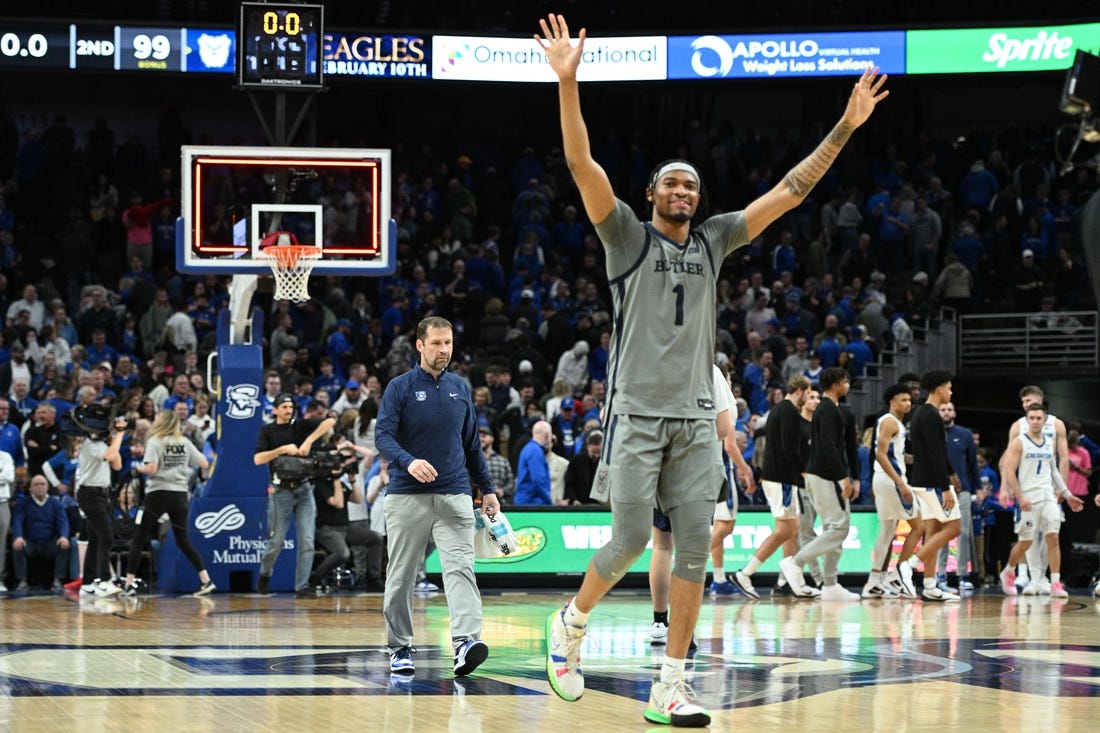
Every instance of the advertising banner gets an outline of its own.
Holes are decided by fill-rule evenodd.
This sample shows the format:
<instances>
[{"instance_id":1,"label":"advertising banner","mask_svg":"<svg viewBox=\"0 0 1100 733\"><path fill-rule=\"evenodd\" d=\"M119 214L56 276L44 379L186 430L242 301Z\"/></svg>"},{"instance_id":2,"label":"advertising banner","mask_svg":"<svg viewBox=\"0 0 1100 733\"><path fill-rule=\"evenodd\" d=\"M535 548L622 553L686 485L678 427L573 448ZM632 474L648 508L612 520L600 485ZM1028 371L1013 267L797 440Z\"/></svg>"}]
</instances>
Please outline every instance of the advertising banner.
<instances>
[{"instance_id":1,"label":"advertising banner","mask_svg":"<svg viewBox=\"0 0 1100 733\"><path fill-rule=\"evenodd\" d=\"M430 78L430 42L426 37L418 35L390 35L338 33L325 34L323 50L325 76L392 77Z\"/></svg>"},{"instance_id":2,"label":"advertising banner","mask_svg":"<svg viewBox=\"0 0 1100 733\"><path fill-rule=\"evenodd\" d=\"M867 66L877 66L887 74L905 74L905 34L901 31L881 32L804 33L800 34L676 36L668 38L668 79L679 79L839 76L859 75Z\"/></svg>"},{"instance_id":3,"label":"advertising banner","mask_svg":"<svg viewBox=\"0 0 1100 733\"><path fill-rule=\"evenodd\" d=\"M557 77L549 66L542 48L532 39L456 36L434 36L432 40L432 75L434 79L472 81L517 82L557 82ZM667 72L666 36L643 36L639 37L587 38L585 45L584 58L577 75L579 81L664 80Z\"/></svg>"},{"instance_id":4,"label":"advertising banner","mask_svg":"<svg viewBox=\"0 0 1100 733\"><path fill-rule=\"evenodd\" d=\"M606 511L558 511L548 510L524 511L518 507L509 507L506 512L519 544L518 552L510 556L474 561L477 574L582 574L596 551L611 539L611 513ZM768 511L741 511L732 535L725 540L724 568L729 571L741 568L774 528L774 520ZM879 525L877 513L853 511L848 538L844 544L839 569L841 573L867 573L870 569L872 549ZM647 574L650 560L648 548L628 572ZM777 573L780 554L776 553L760 567L761 574ZM433 573L442 572L437 552L427 559L427 571ZM900 549L900 539L894 550Z\"/></svg>"},{"instance_id":5,"label":"advertising banner","mask_svg":"<svg viewBox=\"0 0 1100 733\"><path fill-rule=\"evenodd\" d=\"M1024 72L1067 69L1071 64L1077 49L1095 53L1100 47L1100 23L1059 26L908 31L906 35L906 69L909 74Z\"/></svg>"}]
</instances>

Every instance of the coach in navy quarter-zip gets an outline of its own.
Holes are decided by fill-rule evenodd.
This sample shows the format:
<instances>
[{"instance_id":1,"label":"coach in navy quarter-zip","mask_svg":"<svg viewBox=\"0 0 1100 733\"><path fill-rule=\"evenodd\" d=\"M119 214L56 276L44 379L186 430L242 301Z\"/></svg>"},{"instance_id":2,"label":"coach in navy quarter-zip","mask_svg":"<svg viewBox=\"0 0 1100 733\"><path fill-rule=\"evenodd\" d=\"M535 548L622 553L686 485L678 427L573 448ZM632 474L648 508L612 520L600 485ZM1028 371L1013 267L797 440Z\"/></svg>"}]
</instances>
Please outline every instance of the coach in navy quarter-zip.
<instances>
[{"instance_id":1,"label":"coach in navy quarter-zip","mask_svg":"<svg viewBox=\"0 0 1100 733\"><path fill-rule=\"evenodd\" d=\"M416 345L421 358L412 370L391 380L382 396L375 429L375 442L379 453L389 461L390 480L384 505L389 551L384 607L391 658L391 673L414 674L413 650L412 596L418 565L429 539L435 540L443 570L443 585L448 601L456 677L469 674L488 657L488 647L480 638L482 622L481 600L474 575L472 481L481 491L485 513L494 514L500 507L480 444L473 401L466 383L446 371L453 351L453 326L445 319L431 316L418 323Z\"/></svg>"}]
</instances>

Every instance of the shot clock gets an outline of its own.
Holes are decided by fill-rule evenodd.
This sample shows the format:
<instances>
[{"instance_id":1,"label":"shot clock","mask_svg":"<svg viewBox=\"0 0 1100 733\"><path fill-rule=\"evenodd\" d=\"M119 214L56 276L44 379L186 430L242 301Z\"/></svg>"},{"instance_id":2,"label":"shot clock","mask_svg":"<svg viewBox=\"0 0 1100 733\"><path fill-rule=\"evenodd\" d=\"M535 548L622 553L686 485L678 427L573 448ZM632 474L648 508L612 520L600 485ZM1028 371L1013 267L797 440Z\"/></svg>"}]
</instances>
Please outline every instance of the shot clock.
<instances>
[{"instance_id":1,"label":"shot clock","mask_svg":"<svg viewBox=\"0 0 1100 733\"><path fill-rule=\"evenodd\" d=\"M255 89L260 88L280 90L316 90L322 88L323 62L323 6L291 3L260 3L246 2L241 4L237 38L238 58L238 83L241 87Z\"/></svg>"}]
</instances>

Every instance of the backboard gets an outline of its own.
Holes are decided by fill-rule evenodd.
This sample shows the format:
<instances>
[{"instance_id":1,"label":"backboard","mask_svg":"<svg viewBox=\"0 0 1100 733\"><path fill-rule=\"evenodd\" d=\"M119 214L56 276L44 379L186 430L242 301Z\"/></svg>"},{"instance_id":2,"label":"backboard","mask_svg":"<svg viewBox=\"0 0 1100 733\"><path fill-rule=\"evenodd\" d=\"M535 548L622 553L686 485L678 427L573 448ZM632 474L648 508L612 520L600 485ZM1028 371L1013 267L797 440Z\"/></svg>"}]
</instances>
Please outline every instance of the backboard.
<instances>
[{"instance_id":1,"label":"backboard","mask_svg":"<svg viewBox=\"0 0 1100 733\"><path fill-rule=\"evenodd\" d=\"M396 228L390 214L390 150L378 149L182 146L181 216L177 222L177 270L193 274L271 274L270 262L260 256L260 243L268 234L278 231L291 232L300 244L321 247L322 253L313 274L379 276L392 274L396 266Z\"/></svg>"}]
</instances>

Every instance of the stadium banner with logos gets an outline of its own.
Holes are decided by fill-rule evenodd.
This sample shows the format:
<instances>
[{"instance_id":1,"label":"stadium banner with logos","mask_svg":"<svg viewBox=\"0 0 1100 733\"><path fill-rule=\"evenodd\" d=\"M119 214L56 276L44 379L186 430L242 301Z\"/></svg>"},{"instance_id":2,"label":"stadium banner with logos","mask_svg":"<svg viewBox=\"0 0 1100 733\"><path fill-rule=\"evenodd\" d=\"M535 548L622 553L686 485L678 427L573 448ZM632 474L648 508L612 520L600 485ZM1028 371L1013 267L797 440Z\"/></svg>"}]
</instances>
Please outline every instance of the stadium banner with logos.
<instances>
[{"instance_id":1,"label":"stadium banner with logos","mask_svg":"<svg viewBox=\"0 0 1100 733\"><path fill-rule=\"evenodd\" d=\"M325 33L323 46L324 76L332 76L412 78L430 78L430 41L426 36L406 34L339 33Z\"/></svg>"},{"instance_id":2,"label":"stadium banner with logos","mask_svg":"<svg viewBox=\"0 0 1100 733\"><path fill-rule=\"evenodd\" d=\"M668 79L711 79L734 78L841 76L857 75L869 66L877 66L887 74L905 74L905 33L901 31L877 32L801 33L756 35L731 35L673 36L668 38Z\"/></svg>"},{"instance_id":3,"label":"stadium banner with logos","mask_svg":"<svg viewBox=\"0 0 1100 733\"><path fill-rule=\"evenodd\" d=\"M1078 25L938 30L914 30L906 32L906 74L940 74L1048 71L1066 69L1071 65L1077 49L1096 53L1100 48L1100 22Z\"/></svg>"},{"instance_id":4,"label":"stadium banner with logos","mask_svg":"<svg viewBox=\"0 0 1100 733\"><path fill-rule=\"evenodd\" d=\"M611 538L611 513L600 510L505 507L504 511L517 537L519 548L514 555L474 562L477 574L553 575L581 575L596 551ZM732 536L726 537L724 567L728 569L742 568L774 528L774 520L769 511L740 511ZM875 511L857 511L852 513L849 535L844 544L839 569L841 573L865 574L870 570L872 548L880 525ZM647 549L628 573L647 574L651 549ZM760 567L762 574L777 573L780 554L776 553ZM427 559L426 568L429 573L441 573L438 553L434 551ZM893 549L899 551L904 537L899 537ZM954 571L954 553L949 562L949 569Z\"/></svg>"},{"instance_id":5,"label":"stadium banner with logos","mask_svg":"<svg viewBox=\"0 0 1100 733\"><path fill-rule=\"evenodd\" d=\"M436 35L432 39L432 78L443 80L510 82L556 82L557 78L547 62L544 51L534 39ZM666 36L638 36L634 37L588 38L585 43L584 58L577 75L579 81L665 80L667 75Z\"/></svg>"}]
</instances>

